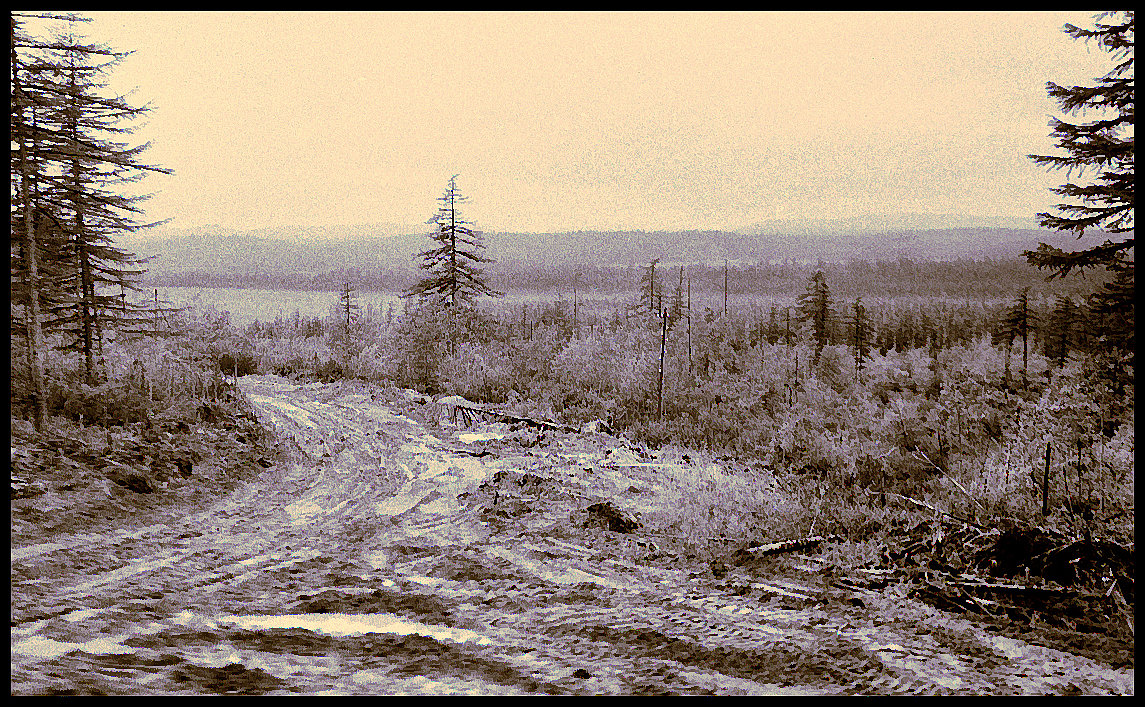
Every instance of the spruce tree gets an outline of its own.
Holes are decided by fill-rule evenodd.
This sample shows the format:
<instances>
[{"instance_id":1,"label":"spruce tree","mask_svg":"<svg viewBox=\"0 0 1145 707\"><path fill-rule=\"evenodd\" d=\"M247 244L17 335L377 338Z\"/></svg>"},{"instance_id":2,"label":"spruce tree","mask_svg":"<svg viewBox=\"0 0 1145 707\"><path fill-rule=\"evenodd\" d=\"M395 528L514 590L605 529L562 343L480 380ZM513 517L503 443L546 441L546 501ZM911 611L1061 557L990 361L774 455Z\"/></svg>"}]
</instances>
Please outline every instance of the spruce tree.
<instances>
[{"instance_id":1,"label":"spruce tree","mask_svg":"<svg viewBox=\"0 0 1145 707\"><path fill-rule=\"evenodd\" d=\"M156 225L137 222L145 195L126 195L122 186L139 180L145 172L171 173L168 169L140 163L139 157L148 145L129 146L116 137L131 132L130 122L143 116L150 108L130 106L123 98L108 93L103 77L127 54L78 40L73 27L86 19L70 14L50 18L67 22L68 28L49 41L17 41L13 17L13 76L25 68L24 94L35 97L26 101L32 121L14 115L13 133L21 132L35 149L28 159L30 204L19 212L20 221L36 221L27 229L34 233L40 247L33 250L26 245L13 255L13 272L22 274L30 268L28 257L50 252L50 257L37 261L41 275L38 289L44 302L42 326L65 333L63 348L82 352L87 380L94 383L97 376L95 357L100 350L105 326L112 323L139 333L157 333L146 329L154 314L152 305L130 305L105 291L113 285L138 291L141 260L111 244L115 235Z\"/></svg>"},{"instance_id":2,"label":"spruce tree","mask_svg":"<svg viewBox=\"0 0 1145 707\"><path fill-rule=\"evenodd\" d=\"M855 363L856 377L860 374L864 367L865 360L870 354L870 324L865 307L861 304L861 297L856 299L852 309L850 323L850 342Z\"/></svg>"},{"instance_id":3,"label":"spruce tree","mask_svg":"<svg viewBox=\"0 0 1145 707\"><path fill-rule=\"evenodd\" d=\"M768 343L774 345L779 341L780 335L780 328L778 322L777 309L774 303L770 308L767 329L766 339Z\"/></svg>"},{"instance_id":4,"label":"spruce tree","mask_svg":"<svg viewBox=\"0 0 1145 707\"><path fill-rule=\"evenodd\" d=\"M39 268L39 246L36 236L37 222L32 193L37 166L32 157L32 145L36 137L31 116L37 98L42 99L42 95L35 92L32 79L33 71L22 58L18 49L35 45L25 33L17 16L10 15L10 78L12 94L10 121L11 141L18 146L11 153L11 172L19 194L19 210L13 217L13 225L18 228L17 237L21 239L21 248L13 254L13 278L18 281L23 297L13 301L22 301L24 308L23 329L26 337L29 377L31 414L36 430L43 430L45 411L45 374L44 343L40 312L41 282ZM16 255L22 256L22 263L16 263ZM13 321L15 331L20 330Z\"/></svg>"},{"instance_id":5,"label":"spruce tree","mask_svg":"<svg viewBox=\"0 0 1145 707\"><path fill-rule=\"evenodd\" d=\"M688 306L685 299L684 274L684 266L681 265L679 271L679 277L677 285L673 293L671 308L669 316L669 327L672 326L686 315Z\"/></svg>"},{"instance_id":6,"label":"spruce tree","mask_svg":"<svg viewBox=\"0 0 1145 707\"><path fill-rule=\"evenodd\" d=\"M1066 24L1063 31L1074 39L1093 40L1101 50L1109 53L1115 65L1091 86L1062 86L1048 81L1047 90L1067 116L1094 110L1099 117L1088 122L1051 119L1052 136L1065 155L1029 155L1032 160L1051 169L1066 169L1067 179L1078 178L1052 190L1070 201L1056 205L1058 214L1038 213L1042 227L1076 233L1079 240L1087 229L1100 229L1111 235L1129 234L1076 252L1067 252L1043 243L1036 250L1023 253L1031 265L1051 271L1049 278L1063 277L1075 269L1104 268L1115 273L1116 284L1097 295L1098 309L1117 322L1133 321L1134 139L1134 19L1132 11L1099 13L1091 30ZM1106 334L1107 344L1133 351L1132 328L1117 326ZM1080 179L1093 172L1091 180Z\"/></svg>"},{"instance_id":7,"label":"spruce tree","mask_svg":"<svg viewBox=\"0 0 1145 707\"><path fill-rule=\"evenodd\" d=\"M656 267L660 259L656 258L642 269L640 288L640 299L637 305L637 310L643 314L652 315L659 315L659 309L658 300L662 298L660 288L656 278Z\"/></svg>"},{"instance_id":8,"label":"spruce tree","mask_svg":"<svg viewBox=\"0 0 1145 707\"><path fill-rule=\"evenodd\" d=\"M352 324L357 320L360 307L357 302L357 293L349 282L343 282L339 294L339 302L338 306L343 327L343 344L348 358Z\"/></svg>"},{"instance_id":9,"label":"spruce tree","mask_svg":"<svg viewBox=\"0 0 1145 707\"><path fill-rule=\"evenodd\" d=\"M814 364L818 364L823 349L829 340L831 319L834 315L831 293L822 270L814 272L808 282L806 292L799 296L799 317L801 321L810 322L815 345Z\"/></svg>"},{"instance_id":10,"label":"spruce tree","mask_svg":"<svg viewBox=\"0 0 1145 707\"><path fill-rule=\"evenodd\" d=\"M459 209L469 199L460 194L456 184L457 175L453 175L443 195L437 199L441 203L437 212L430 220L438 228L429 236L440 245L419 254L422 269L428 271L431 275L405 291L404 296L439 303L451 308L471 304L479 296L499 297L503 294L491 288L483 278L483 273L476 264L494 262L484 255L485 245L482 233L472 228L473 223L462 218Z\"/></svg>"},{"instance_id":11,"label":"spruce tree","mask_svg":"<svg viewBox=\"0 0 1145 707\"><path fill-rule=\"evenodd\" d=\"M1059 295L1054 309L1046 325L1044 336L1046 356L1059 367L1064 365L1075 342L1075 328L1078 316L1076 306L1070 297Z\"/></svg>"},{"instance_id":12,"label":"spruce tree","mask_svg":"<svg viewBox=\"0 0 1145 707\"><path fill-rule=\"evenodd\" d=\"M1020 337L1022 341L1023 351L1023 382L1026 378L1028 366L1029 338L1036 329L1038 322L1038 315L1030 308L1028 293L1029 288L1024 288L1019 294L1012 305L1005 311L1000 326L1001 333L1008 343L1007 352L1011 342Z\"/></svg>"}]
</instances>

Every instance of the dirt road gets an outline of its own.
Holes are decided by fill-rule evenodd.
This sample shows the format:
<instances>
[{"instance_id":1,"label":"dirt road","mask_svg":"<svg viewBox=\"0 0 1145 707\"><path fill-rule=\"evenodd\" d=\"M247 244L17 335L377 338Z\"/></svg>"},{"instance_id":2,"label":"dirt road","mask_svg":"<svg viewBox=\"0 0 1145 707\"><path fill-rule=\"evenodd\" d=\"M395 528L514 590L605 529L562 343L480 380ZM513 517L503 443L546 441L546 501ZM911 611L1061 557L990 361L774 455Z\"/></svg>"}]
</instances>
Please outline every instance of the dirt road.
<instances>
[{"instance_id":1,"label":"dirt road","mask_svg":"<svg viewBox=\"0 0 1145 707\"><path fill-rule=\"evenodd\" d=\"M239 380L262 420L297 450L294 455L208 508L184 509L148 526L95 537L74 536L12 549L12 694L156 694L393 694L1133 694L1133 672L998 635L893 593L847 592L833 585L811 557L781 561L767 577L734 567L726 574L665 559L641 533L614 533L595 524L590 505L610 501L636 512L656 499L657 468L669 461L650 461L611 436L511 430L502 424L431 429L406 414L415 403L382 402L363 384L297 385L268 375Z\"/></svg>"}]
</instances>

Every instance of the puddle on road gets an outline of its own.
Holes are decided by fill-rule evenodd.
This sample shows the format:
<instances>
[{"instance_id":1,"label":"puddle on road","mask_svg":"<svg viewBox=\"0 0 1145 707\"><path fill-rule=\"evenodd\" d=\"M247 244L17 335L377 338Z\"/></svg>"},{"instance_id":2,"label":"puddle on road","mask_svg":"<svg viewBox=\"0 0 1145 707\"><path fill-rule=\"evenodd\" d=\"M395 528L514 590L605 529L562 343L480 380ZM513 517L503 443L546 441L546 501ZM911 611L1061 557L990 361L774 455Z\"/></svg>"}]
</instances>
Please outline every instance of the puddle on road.
<instances>
[{"instance_id":1,"label":"puddle on road","mask_svg":"<svg viewBox=\"0 0 1145 707\"><path fill-rule=\"evenodd\" d=\"M93 655L126 654L134 653L136 649L118 642L130 637L130 634L113 638L96 638L83 643L65 642L39 636L35 636L19 641L11 646L12 653L30 656L42 660L46 660L58 657L74 651L82 651Z\"/></svg>"},{"instance_id":2,"label":"puddle on road","mask_svg":"<svg viewBox=\"0 0 1145 707\"><path fill-rule=\"evenodd\" d=\"M234 615L222 616L210 623L220 627L231 625L251 630L286 629L297 628L331 636L351 636L372 633L381 633L403 635L417 635L457 643L474 643L478 645L493 645L493 641L486 636L470 630L413 622L393 614L384 613L366 614L319 613L283 615Z\"/></svg>"},{"instance_id":3,"label":"puddle on road","mask_svg":"<svg viewBox=\"0 0 1145 707\"><path fill-rule=\"evenodd\" d=\"M472 443L480 441L488 441L504 439L509 434L506 432L491 432L462 433L457 435L457 438L464 443Z\"/></svg>"}]
</instances>

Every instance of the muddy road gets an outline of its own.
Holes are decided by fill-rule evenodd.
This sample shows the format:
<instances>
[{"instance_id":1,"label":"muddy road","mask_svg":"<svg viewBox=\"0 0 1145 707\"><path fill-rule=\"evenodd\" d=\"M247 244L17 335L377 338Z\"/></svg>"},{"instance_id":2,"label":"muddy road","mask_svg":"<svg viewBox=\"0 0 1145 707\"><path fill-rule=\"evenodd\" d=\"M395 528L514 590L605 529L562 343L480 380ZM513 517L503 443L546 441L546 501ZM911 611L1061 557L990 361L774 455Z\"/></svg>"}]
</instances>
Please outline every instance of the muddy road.
<instances>
[{"instance_id":1,"label":"muddy road","mask_svg":"<svg viewBox=\"0 0 1145 707\"><path fill-rule=\"evenodd\" d=\"M607 501L636 513L656 502L660 470L689 460L654 459L608 435L513 430L502 424L428 427L409 415L416 402L383 399L363 384L298 385L270 375L239 379L260 417L293 452L226 497L123 531L12 548L11 691L19 694L1133 694L1133 672L995 634L897 594L841 590L810 556L783 558L765 575L734 567L725 572L667 557L639 533L612 532L588 508Z\"/></svg>"}]
</instances>

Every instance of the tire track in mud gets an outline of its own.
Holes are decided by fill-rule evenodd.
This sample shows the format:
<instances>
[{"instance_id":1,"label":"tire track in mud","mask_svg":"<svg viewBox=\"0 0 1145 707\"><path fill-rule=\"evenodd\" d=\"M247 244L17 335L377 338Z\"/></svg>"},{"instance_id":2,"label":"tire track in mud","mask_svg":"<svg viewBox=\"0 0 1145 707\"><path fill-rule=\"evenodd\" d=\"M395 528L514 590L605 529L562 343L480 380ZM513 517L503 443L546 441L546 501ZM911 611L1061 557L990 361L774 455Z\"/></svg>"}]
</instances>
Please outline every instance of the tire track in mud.
<instances>
[{"instance_id":1,"label":"tire track in mud","mask_svg":"<svg viewBox=\"0 0 1145 707\"><path fill-rule=\"evenodd\" d=\"M362 384L296 386L271 376L240 380L263 421L295 445L296 456L198 513L88 543L75 539L13 553L13 582L23 590L13 605L12 693L322 694L1058 694L1075 692L1132 694L1132 670L1114 671L1081 658L1001 638L897 596L841 592L820 575L791 568L762 582L736 569L727 578L634 562L617 551L629 538L582 527L577 513L610 488L626 488L636 480L649 489L654 463L631 469L608 462L602 440L558 435L555 453L517 445L504 427L483 430L490 454L479 458L455 452L468 446L444 425L439 435L375 399Z\"/></svg>"}]
</instances>

